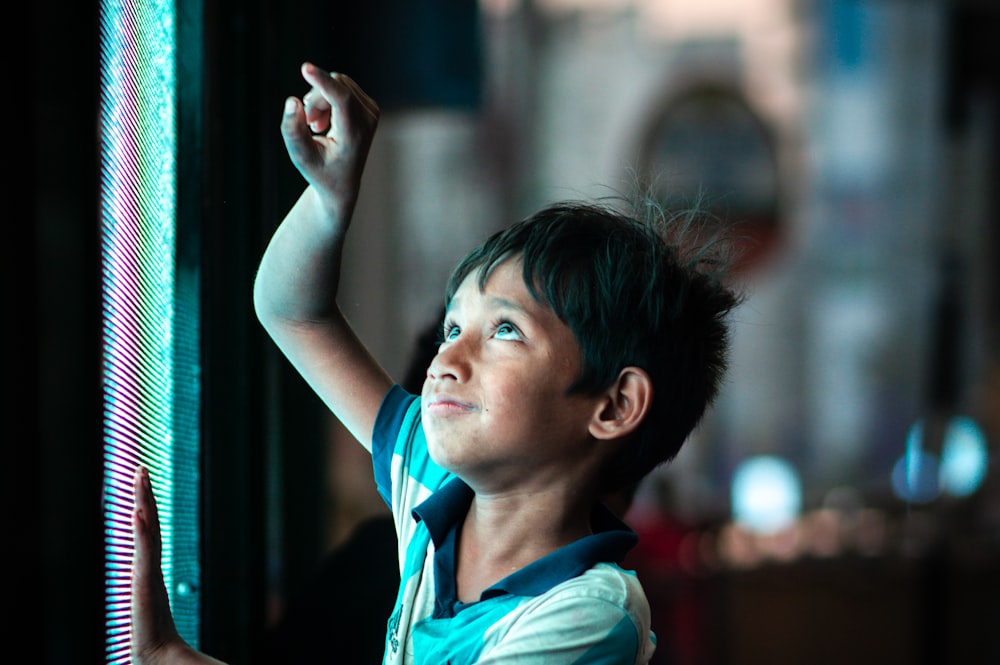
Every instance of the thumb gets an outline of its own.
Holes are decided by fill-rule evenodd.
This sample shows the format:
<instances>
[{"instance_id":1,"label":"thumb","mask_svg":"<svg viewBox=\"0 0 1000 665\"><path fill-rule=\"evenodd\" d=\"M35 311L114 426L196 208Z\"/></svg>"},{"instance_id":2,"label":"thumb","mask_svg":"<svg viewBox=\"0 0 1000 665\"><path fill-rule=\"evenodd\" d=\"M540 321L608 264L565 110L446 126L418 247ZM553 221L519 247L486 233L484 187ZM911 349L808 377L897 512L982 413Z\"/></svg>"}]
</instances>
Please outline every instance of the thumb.
<instances>
[{"instance_id":1,"label":"thumb","mask_svg":"<svg viewBox=\"0 0 1000 665\"><path fill-rule=\"evenodd\" d=\"M315 159L317 148L311 131L307 125L305 111L301 102L296 97L288 97L285 102L283 115L280 127L286 150L291 160L298 170L304 174L306 169Z\"/></svg>"}]
</instances>

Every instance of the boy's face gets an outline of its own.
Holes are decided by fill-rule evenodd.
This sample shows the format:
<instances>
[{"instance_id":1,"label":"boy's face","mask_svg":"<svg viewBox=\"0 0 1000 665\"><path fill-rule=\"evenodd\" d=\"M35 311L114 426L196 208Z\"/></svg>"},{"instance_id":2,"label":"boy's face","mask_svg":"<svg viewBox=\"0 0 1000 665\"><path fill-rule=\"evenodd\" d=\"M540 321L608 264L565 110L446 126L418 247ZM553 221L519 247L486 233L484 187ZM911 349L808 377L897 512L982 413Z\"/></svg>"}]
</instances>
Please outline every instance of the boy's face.
<instances>
[{"instance_id":1,"label":"boy's face","mask_svg":"<svg viewBox=\"0 0 1000 665\"><path fill-rule=\"evenodd\" d=\"M598 403L594 397L565 394L581 372L581 350L571 330L549 308L532 298L523 281L520 260L511 259L496 268L481 291L474 272L458 288L445 317L444 341L429 368L422 395L422 415L430 453L436 462L462 478L478 491L509 488L548 482L580 456L589 440L588 425Z\"/></svg>"}]
</instances>

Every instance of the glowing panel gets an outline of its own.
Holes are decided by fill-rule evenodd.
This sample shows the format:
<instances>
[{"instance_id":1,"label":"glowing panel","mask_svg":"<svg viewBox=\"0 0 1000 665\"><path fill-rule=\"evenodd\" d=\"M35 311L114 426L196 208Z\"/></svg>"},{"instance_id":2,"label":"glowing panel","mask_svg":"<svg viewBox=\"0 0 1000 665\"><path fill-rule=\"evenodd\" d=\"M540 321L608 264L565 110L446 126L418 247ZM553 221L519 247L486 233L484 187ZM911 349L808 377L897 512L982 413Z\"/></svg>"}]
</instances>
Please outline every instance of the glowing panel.
<instances>
[{"instance_id":1,"label":"glowing panel","mask_svg":"<svg viewBox=\"0 0 1000 665\"><path fill-rule=\"evenodd\" d=\"M196 332L178 333L178 320L194 331L186 317L196 306L177 298L175 269L176 137L174 2L164 0L106 0L101 2L101 105L100 109L101 175L100 213L102 240L104 513L105 517L106 660L110 663L129 663L132 481L138 463L150 468L163 526L164 574L170 596L178 585L176 566L179 529L184 533L185 550L191 550L192 521L196 512L178 498L178 487L186 498L191 496L190 483L177 484L178 459L188 461L197 445L197 384L189 380ZM178 614L178 628L191 640L188 612ZM191 586L189 573L183 585Z\"/></svg>"}]
</instances>

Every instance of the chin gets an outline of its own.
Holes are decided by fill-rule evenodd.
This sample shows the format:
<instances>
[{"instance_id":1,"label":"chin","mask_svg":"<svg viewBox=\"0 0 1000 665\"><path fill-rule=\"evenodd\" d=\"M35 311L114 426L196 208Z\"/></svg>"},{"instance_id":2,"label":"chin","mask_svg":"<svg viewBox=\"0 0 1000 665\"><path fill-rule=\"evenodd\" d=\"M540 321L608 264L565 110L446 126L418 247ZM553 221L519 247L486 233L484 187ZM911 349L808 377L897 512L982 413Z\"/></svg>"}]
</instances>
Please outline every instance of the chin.
<instances>
[{"instance_id":1,"label":"chin","mask_svg":"<svg viewBox=\"0 0 1000 665\"><path fill-rule=\"evenodd\" d=\"M445 469L451 471L448 461L449 456L446 449L440 443L436 438L427 432L427 445L428 453L433 462Z\"/></svg>"},{"instance_id":2,"label":"chin","mask_svg":"<svg viewBox=\"0 0 1000 665\"><path fill-rule=\"evenodd\" d=\"M440 467L452 474L461 477L463 468L462 451L460 447L453 447L443 446L428 437L428 453L432 461Z\"/></svg>"}]
</instances>

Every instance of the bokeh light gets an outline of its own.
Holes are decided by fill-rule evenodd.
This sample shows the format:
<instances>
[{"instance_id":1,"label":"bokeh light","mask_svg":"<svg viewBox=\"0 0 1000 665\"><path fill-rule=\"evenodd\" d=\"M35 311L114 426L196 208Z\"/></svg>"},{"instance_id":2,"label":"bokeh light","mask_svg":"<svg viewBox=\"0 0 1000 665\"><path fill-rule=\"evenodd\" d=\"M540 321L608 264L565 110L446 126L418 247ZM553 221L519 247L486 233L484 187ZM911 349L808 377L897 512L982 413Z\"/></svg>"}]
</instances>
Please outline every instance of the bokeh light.
<instances>
[{"instance_id":1,"label":"bokeh light","mask_svg":"<svg viewBox=\"0 0 1000 665\"><path fill-rule=\"evenodd\" d=\"M776 456L757 456L744 461L736 470L733 476L731 491L732 509L734 520L749 530L760 533L775 533L792 524L800 512L802 496L801 486L797 471L788 461Z\"/></svg>"},{"instance_id":2,"label":"bokeh light","mask_svg":"<svg viewBox=\"0 0 1000 665\"><path fill-rule=\"evenodd\" d=\"M937 498L940 493L938 460L934 454L923 450L924 430L924 421L918 421L911 426L908 434L905 451L892 468L891 478L893 490L898 498L911 503L927 503Z\"/></svg>"},{"instance_id":3,"label":"bokeh light","mask_svg":"<svg viewBox=\"0 0 1000 665\"><path fill-rule=\"evenodd\" d=\"M944 435L939 481L943 491L955 497L964 497L975 493L985 479L988 467L988 452L985 434L973 419L965 416L957 416L950 421Z\"/></svg>"},{"instance_id":4,"label":"bokeh light","mask_svg":"<svg viewBox=\"0 0 1000 665\"><path fill-rule=\"evenodd\" d=\"M988 470L989 458L985 434L973 419L966 416L954 416L948 422L942 435L940 457L927 449L924 420L919 420L912 425L909 431L904 455L898 459L892 470L892 487L896 496L905 501L915 503L929 503L944 494L960 498L972 495L984 482Z\"/></svg>"}]
</instances>

